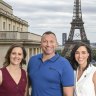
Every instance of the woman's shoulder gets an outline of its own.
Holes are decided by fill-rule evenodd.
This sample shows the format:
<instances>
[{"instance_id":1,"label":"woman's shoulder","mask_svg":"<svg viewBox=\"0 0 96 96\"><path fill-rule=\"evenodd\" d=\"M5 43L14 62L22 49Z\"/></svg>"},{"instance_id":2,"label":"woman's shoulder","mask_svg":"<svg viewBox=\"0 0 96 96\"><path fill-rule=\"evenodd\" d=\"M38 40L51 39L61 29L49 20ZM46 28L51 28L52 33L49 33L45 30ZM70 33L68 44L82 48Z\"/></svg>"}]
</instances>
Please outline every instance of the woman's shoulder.
<instances>
[{"instance_id":1,"label":"woman's shoulder","mask_svg":"<svg viewBox=\"0 0 96 96\"><path fill-rule=\"evenodd\" d=\"M0 86L2 82L2 70L0 68Z\"/></svg>"},{"instance_id":2,"label":"woman's shoulder","mask_svg":"<svg viewBox=\"0 0 96 96\"><path fill-rule=\"evenodd\" d=\"M6 69L6 67L2 67L1 69L0 67L0 71L5 71Z\"/></svg>"},{"instance_id":3,"label":"woman's shoulder","mask_svg":"<svg viewBox=\"0 0 96 96\"><path fill-rule=\"evenodd\" d=\"M25 73L26 73L26 70L23 68L21 68L21 71Z\"/></svg>"},{"instance_id":4,"label":"woman's shoulder","mask_svg":"<svg viewBox=\"0 0 96 96\"><path fill-rule=\"evenodd\" d=\"M0 68L0 78L2 74L2 70Z\"/></svg>"},{"instance_id":5,"label":"woman's shoulder","mask_svg":"<svg viewBox=\"0 0 96 96\"><path fill-rule=\"evenodd\" d=\"M96 71L96 67L93 65L91 65L92 69L92 70Z\"/></svg>"},{"instance_id":6,"label":"woman's shoulder","mask_svg":"<svg viewBox=\"0 0 96 96\"><path fill-rule=\"evenodd\" d=\"M21 69L24 74L26 74L27 77L28 74L26 70L22 68L23 69Z\"/></svg>"}]
</instances>

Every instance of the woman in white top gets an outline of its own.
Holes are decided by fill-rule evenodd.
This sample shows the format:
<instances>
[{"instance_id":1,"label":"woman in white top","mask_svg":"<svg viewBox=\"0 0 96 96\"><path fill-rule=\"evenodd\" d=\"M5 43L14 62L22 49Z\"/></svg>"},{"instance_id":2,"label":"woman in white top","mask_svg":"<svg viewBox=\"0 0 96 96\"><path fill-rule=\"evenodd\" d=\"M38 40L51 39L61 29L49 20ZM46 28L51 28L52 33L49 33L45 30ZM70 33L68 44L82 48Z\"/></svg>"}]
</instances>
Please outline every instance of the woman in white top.
<instances>
[{"instance_id":1,"label":"woman in white top","mask_svg":"<svg viewBox=\"0 0 96 96\"><path fill-rule=\"evenodd\" d=\"M76 44L72 50L71 55L71 60L70 58L72 66L75 71L74 70L75 76L75 85L74 96L96 96L96 67L94 67L94 66L90 64L92 57L91 53L91 49L90 46L89 46L84 43L80 42L81 43Z\"/></svg>"}]
</instances>

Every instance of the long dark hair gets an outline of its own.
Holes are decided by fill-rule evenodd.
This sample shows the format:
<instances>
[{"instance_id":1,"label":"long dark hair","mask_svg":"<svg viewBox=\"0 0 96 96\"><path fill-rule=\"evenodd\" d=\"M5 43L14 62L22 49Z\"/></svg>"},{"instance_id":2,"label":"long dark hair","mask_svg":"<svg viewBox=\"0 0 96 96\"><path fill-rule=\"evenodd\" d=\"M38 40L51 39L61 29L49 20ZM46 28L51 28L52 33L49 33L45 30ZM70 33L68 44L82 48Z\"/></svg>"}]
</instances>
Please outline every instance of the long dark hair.
<instances>
[{"instance_id":1,"label":"long dark hair","mask_svg":"<svg viewBox=\"0 0 96 96\"><path fill-rule=\"evenodd\" d=\"M87 51L89 54L89 56L87 60L87 64L84 70L88 67L92 59L91 48L90 46L82 42L80 42L76 44L73 48L71 52L70 61L72 66L74 70L77 70L77 68L79 65L77 61L75 59L75 53L78 48L82 46L84 46L87 50Z\"/></svg>"},{"instance_id":2,"label":"long dark hair","mask_svg":"<svg viewBox=\"0 0 96 96\"><path fill-rule=\"evenodd\" d=\"M8 66L10 63L10 57L12 50L16 47L20 47L22 49L23 53L23 58L20 64L20 66L21 68L23 64L26 64L26 60L25 60L27 53L26 55L26 51L22 44L12 44L8 50L5 56L5 62L3 64L4 67Z\"/></svg>"}]
</instances>

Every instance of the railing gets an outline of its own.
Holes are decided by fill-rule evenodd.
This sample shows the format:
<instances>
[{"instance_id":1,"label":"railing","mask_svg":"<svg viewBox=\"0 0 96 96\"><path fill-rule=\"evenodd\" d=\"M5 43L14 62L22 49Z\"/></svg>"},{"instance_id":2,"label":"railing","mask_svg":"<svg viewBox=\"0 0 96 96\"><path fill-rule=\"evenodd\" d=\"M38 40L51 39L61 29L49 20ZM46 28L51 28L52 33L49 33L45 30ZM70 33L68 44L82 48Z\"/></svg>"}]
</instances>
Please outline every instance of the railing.
<instances>
[{"instance_id":1,"label":"railing","mask_svg":"<svg viewBox=\"0 0 96 96\"><path fill-rule=\"evenodd\" d=\"M26 40L28 40L41 41L41 36L39 35L34 34L29 32L25 32L11 31L0 31L0 40L13 39L11 40L15 39Z\"/></svg>"},{"instance_id":2,"label":"railing","mask_svg":"<svg viewBox=\"0 0 96 96\"><path fill-rule=\"evenodd\" d=\"M20 39L20 33L16 32L18 31L13 32L9 31L11 32L7 31L6 32L4 31L5 32L0 31L0 39Z\"/></svg>"}]
</instances>

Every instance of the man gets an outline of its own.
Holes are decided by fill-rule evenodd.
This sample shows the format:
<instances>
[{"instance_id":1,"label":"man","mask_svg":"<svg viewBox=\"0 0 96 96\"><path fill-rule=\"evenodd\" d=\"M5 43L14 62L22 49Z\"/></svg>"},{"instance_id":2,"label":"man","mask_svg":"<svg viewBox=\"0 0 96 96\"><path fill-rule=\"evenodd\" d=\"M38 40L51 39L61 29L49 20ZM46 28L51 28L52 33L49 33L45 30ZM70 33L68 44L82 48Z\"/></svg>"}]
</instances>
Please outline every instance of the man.
<instances>
[{"instance_id":1,"label":"man","mask_svg":"<svg viewBox=\"0 0 96 96\"><path fill-rule=\"evenodd\" d=\"M74 80L73 70L70 64L67 59L66 59L55 52L55 50L57 46L57 41L56 36L53 32L49 31L47 32L46 32L42 35L41 42L41 46L43 53L41 54L36 55L30 58L28 66L28 71L31 84L32 88L31 96L73 96L73 92Z\"/></svg>"}]
</instances>

